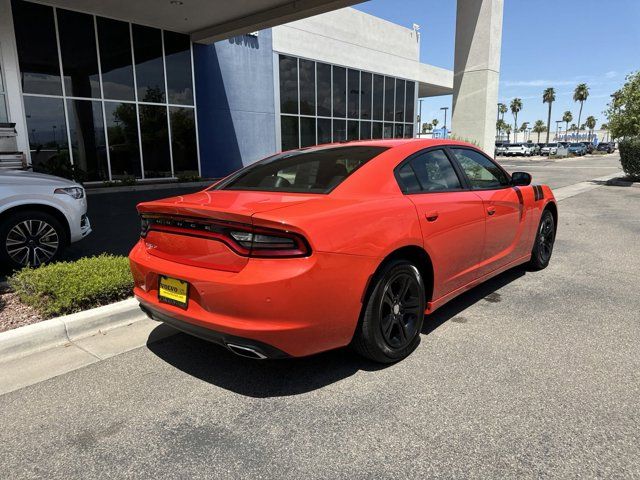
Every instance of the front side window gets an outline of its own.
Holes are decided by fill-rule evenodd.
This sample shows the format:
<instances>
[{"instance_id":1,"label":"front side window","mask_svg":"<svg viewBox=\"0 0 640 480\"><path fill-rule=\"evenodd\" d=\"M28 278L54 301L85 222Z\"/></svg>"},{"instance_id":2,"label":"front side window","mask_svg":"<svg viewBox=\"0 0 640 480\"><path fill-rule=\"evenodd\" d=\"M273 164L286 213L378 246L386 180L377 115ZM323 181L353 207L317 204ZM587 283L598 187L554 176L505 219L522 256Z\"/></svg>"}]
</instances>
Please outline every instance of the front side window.
<instances>
[{"instance_id":1,"label":"front side window","mask_svg":"<svg viewBox=\"0 0 640 480\"><path fill-rule=\"evenodd\" d=\"M439 149L429 151L419 154L407 163L397 170L397 177L402 189L406 193L429 192L433 192L453 190L457 190L462 188L460 181L444 150Z\"/></svg>"},{"instance_id":2,"label":"front side window","mask_svg":"<svg viewBox=\"0 0 640 480\"><path fill-rule=\"evenodd\" d=\"M509 180L506 174L495 164L482 154L474 150L457 148L450 148L469 180L472 188L477 189L488 189L499 188L508 184Z\"/></svg>"},{"instance_id":3,"label":"front side window","mask_svg":"<svg viewBox=\"0 0 640 480\"><path fill-rule=\"evenodd\" d=\"M340 147L313 149L283 153L260 161L238 172L227 180L211 188L213 189L238 190L277 191L300 193L328 193L342 182L352 173L361 166L387 149L383 147L364 146L350 147Z\"/></svg>"}]
</instances>

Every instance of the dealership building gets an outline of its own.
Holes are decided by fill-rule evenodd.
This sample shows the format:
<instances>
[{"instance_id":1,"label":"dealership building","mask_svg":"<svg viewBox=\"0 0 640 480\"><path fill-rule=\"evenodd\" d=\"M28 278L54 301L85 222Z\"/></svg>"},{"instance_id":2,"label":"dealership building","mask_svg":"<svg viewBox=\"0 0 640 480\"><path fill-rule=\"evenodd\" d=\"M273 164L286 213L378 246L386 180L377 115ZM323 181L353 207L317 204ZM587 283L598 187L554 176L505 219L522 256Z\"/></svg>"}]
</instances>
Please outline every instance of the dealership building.
<instances>
[{"instance_id":1,"label":"dealership building","mask_svg":"<svg viewBox=\"0 0 640 480\"><path fill-rule=\"evenodd\" d=\"M419 27L407 28L347 7L355 1L312 0L293 2L258 0L213 8L204 0L118 3L97 1L61 0L44 3L21 0L0 0L0 123L15 123L17 147L35 168L50 171L70 164L88 183L130 178L149 180L187 176L218 177L280 150L348 140L379 138L408 138L417 135L417 98L454 94L453 131L461 137L493 141L502 8L502 0L458 0L455 72L421 63ZM468 23L487 24L488 31L480 35L461 27Z\"/></svg>"}]
</instances>

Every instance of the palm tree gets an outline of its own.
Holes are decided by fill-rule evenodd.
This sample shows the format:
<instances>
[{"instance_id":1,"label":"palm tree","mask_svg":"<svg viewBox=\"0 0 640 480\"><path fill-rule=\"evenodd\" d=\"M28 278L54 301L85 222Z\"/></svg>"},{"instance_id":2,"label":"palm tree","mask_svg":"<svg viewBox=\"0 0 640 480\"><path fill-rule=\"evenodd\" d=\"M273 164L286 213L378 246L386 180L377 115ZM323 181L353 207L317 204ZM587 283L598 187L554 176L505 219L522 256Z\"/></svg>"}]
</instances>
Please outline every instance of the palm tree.
<instances>
[{"instance_id":1,"label":"palm tree","mask_svg":"<svg viewBox=\"0 0 640 480\"><path fill-rule=\"evenodd\" d=\"M570 127L570 130L575 133L574 134L574 136L576 131L577 133L578 127L575 123L572 123Z\"/></svg>"},{"instance_id":2,"label":"palm tree","mask_svg":"<svg viewBox=\"0 0 640 480\"><path fill-rule=\"evenodd\" d=\"M588 130L588 141L591 142L592 140L593 131L594 131L597 121L597 119L593 116L588 116L585 122L585 124Z\"/></svg>"},{"instance_id":3,"label":"palm tree","mask_svg":"<svg viewBox=\"0 0 640 480\"><path fill-rule=\"evenodd\" d=\"M601 130L606 131L607 133L607 142L608 140L609 135L608 130L608 124L604 123L602 124L601 125Z\"/></svg>"},{"instance_id":4,"label":"palm tree","mask_svg":"<svg viewBox=\"0 0 640 480\"><path fill-rule=\"evenodd\" d=\"M574 102L580 102L580 107L578 119L578 124L580 127L580 121L584 100L585 102L589 95L589 88L584 82L575 87L573 98ZM580 129L579 127L577 134L577 140L579 139Z\"/></svg>"},{"instance_id":5,"label":"palm tree","mask_svg":"<svg viewBox=\"0 0 640 480\"><path fill-rule=\"evenodd\" d=\"M524 134L526 133L528 126L529 122L523 122L519 130L521 132ZM523 140L527 141L526 140L526 135L523 135Z\"/></svg>"},{"instance_id":6,"label":"palm tree","mask_svg":"<svg viewBox=\"0 0 640 480\"><path fill-rule=\"evenodd\" d=\"M547 128L546 143L549 144L549 133L551 129L550 123L551 119L552 103L556 100L554 88L550 87L543 91L543 103L548 103L548 111Z\"/></svg>"},{"instance_id":7,"label":"palm tree","mask_svg":"<svg viewBox=\"0 0 640 480\"><path fill-rule=\"evenodd\" d=\"M430 131L433 129L433 125L430 123L424 123L422 126L422 133L432 132Z\"/></svg>"},{"instance_id":8,"label":"palm tree","mask_svg":"<svg viewBox=\"0 0 640 480\"><path fill-rule=\"evenodd\" d=\"M497 133L496 137L496 141L502 141L501 134L504 129L504 122L500 119L499 118L496 122L496 129Z\"/></svg>"},{"instance_id":9,"label":"palm tree","mask_svg":"<svg viewBox=\"0 0 640 480\"><path fill-rule=\"evenodd\" d=\"M431 123L434 129L437 126L439 122L438 119L433 119Z\"/></svg>"},{"instance_id":10,"label":"palm tree","mask_svg":"<svg viewBox=\"0 0 640 480\"><path fill-rule=\"evenodd\" d=\"M508 136L507 142L510 143L510 135L512 128L510 124L506 124L505 122L504 131L507 135L507 138Z\"/></svg>"},{"instance_id":11,"label":"palm tree","mask_svg":"<svg viewBox=\"0 0 640 480\"><path fill-rule=\"evenodd\" d=\"M533 130L532 131L537 134L537 143L540 143L540 134L546 131L548 132L548 130L545 125L543 121L544 120L537 120L534 124ZM547 135L547 144L548 142L548 134Z\"/></svg>"},{"instance_id":12,"label":"palm tree","mask_svg":"<svg viewBox=\"0 0 640 480\"><path fill-rule=\"evenodd\" d=\"M514 135L514 142L518 141L517 140L517 129L518 131L517 122L517 117L522 108L522 101L521 99L516 97L511 101L510 105L510 109L514 117L514 129L513 127Z\"/></svg>"},{"instance_id":13,"label":"palm tree","mask_svg":"<svg viewBox=\"0 0 640 480\"><path fill-rule=\"evenodd\" d=\"M562 120L566 123L565 134L567 136L566 140L568 140L569 128L569 124L573 119L572 113L569 111L565 111L563 115Z\"/></svg>"},{"instance_id":14,"label":"palm tree","mask_svg":"<svg viewBox=\"0 0 640 480\"><path fill-rule=\"evenodd\" d=\"M507 107L504 103L500 103L499 106L498 110L501 115L501 120L505 121L504 120L504 115L508 112L508 108Z\"/></svg>"}]
</instances>

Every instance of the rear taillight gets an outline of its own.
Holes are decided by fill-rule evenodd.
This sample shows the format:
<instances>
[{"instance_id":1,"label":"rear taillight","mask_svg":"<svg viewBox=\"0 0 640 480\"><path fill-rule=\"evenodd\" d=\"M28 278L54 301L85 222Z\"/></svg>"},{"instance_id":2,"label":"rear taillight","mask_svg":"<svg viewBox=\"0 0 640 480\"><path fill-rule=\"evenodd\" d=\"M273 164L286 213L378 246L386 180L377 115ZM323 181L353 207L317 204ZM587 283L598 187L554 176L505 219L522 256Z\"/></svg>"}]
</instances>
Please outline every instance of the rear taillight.
<instances>
[{"instance_id":1,"label":"rear taillight","mask_svg":"<svg viewBox=\"0 0 640 480\"><path fill-rule=\"evenodd\" d=\"M302 257L310 255L311 251L307 241L299 234L284 230L256 227L251 225L213 220L178 217L169 217L161 215L143 215L141 219L141 238L145 238L149 232L154 230L177 234L183 234L216 240L223 242L239 255L260 258L281 258Z\"/></svg>"}]
</instances>

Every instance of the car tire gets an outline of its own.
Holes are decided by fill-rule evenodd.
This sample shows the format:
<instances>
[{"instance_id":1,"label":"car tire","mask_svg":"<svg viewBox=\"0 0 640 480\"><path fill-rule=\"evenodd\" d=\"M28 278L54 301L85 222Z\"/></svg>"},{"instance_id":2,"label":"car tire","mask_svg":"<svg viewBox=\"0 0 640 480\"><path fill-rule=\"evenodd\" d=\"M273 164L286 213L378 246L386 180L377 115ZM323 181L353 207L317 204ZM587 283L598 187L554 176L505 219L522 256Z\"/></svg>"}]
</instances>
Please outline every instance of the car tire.
<instances>
[{"instance_id":1,"label":"car tire","mask_svg":"<svg viewBox=\"0 0 640 480\"><path fill-rule=\"evenodd\" d=\"M364 304L360 320L351 345L357 353L375 362L386 364L397 362L407 357L419 345L426 303L424 282L418 269L410 261L400 259L389 262L382 266L372 280L370 291Z\"/></svg>"},{"instance_id":2,"label":"car tire","mask_svg":"<svg viewBox=\"0 0 640 480\"><path fill-rule=\"evenodd\" d=\"M34 210L16 212L2 220L0 224L0 263L14 269L29 266L38 266L56 260L68 242L66 232L59 220L50 214L45 212Z\"/></svg>"},{"instance_id":3,"label":"car tire","mask_svg":"<svg viewBox=\"0 0 640 480\"><path fill-rule=\"evenodd\" d=\"M530 269L535 271L543 269L547 267L550 261L554 246L556 231L555 221L553 215L550 210L544 210L537 230L529 264Z\"/></svg>"}]
</instances>

